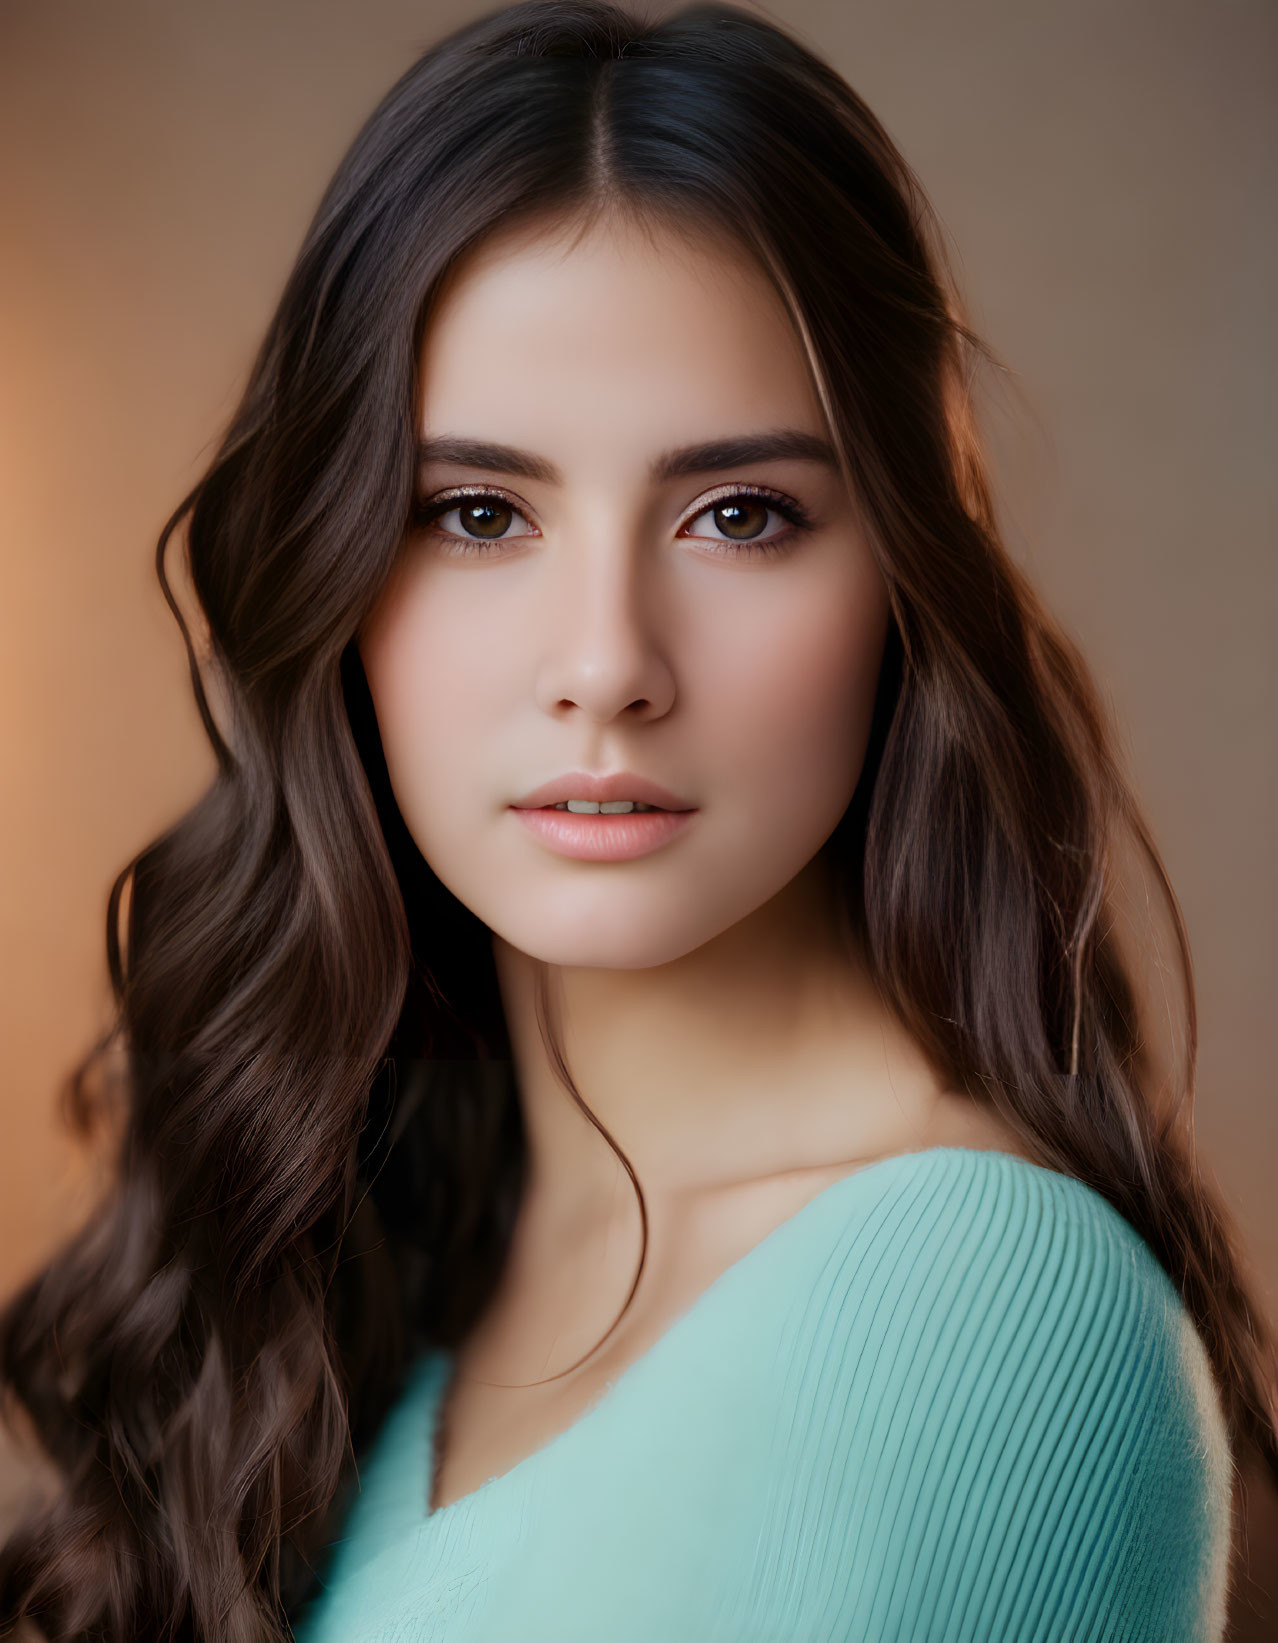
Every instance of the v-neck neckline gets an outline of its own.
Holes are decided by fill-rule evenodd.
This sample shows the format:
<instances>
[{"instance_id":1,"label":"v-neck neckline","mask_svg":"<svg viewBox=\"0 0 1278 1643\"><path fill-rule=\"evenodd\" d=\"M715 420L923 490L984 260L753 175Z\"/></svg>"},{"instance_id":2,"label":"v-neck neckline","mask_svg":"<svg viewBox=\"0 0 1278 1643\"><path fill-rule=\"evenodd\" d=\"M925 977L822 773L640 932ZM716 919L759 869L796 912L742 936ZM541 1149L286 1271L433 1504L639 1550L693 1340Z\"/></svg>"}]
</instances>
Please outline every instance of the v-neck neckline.
<instances>
[{"instance_id":1,"label":"v-neck neckline","mask_svg":"<svg viewBox=\"0 0 1278 1643\"><path fill-rule=\"evenodd\" d=\"M426 1384L426 1440L419 1451L424 1450L424 1478L419 1477L417 1496L426 1524L439 1524L487 1502L523 1482L534 1467L542 1464L574 1433L595 1419L613 1400L619 1387L640 1367L672 1350L672 1346L706 1311L732 1278L805 1223L818 1205L828 1204L832 1196L868 1176L908 1161L946 1153L985 1155L989 1153L1036 1170L1044 1168L1019 1155L995 1149L938 1146L891 1154L850 1171L819 1190L723 1270L693 1300L645 1350L632 1359L579 1416L503 1472L490 1477L465 1494L433 1510L429 1504L434 1493L441 1415L455 1371L455 1351L438 1347L426 1355L423 1368Z\"/></svg>"}]
</instances>

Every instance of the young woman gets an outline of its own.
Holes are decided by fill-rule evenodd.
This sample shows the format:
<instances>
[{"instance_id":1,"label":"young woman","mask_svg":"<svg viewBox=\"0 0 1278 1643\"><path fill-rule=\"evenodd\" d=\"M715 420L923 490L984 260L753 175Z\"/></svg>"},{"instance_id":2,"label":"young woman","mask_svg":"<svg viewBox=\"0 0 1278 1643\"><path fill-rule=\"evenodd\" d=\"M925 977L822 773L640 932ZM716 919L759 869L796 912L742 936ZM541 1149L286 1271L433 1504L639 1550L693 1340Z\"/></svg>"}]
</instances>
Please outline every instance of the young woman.
<instances>
[{"instance_id":1,"label":"young woman","mask_svg":"<svg viewBox=\"0 0 1278 1643\"><path fill-rule=\"evenodd\" d=\"M128 1083L118 1183L90 1227L7 1308L1 1369L62 1480L4 1551L2 1612L53 1639L335 1640L1197 1639L1223 1636L1237 1473L1246 1453L1278 1468L1272 1349L1242 1280L1227 1217L1200 1181L1192 1144L1193 1003L1183 924L1081 661L1000 546L969 396L980 345L963 323L924 202L901 156L850 87L786 33L737 8L703 4L651 24L600 0L529 0L458 29L407 72L360 133L321 205L220 452L159 543L183 521L209 654L192 679L220 772L201 803L119 875L107 922ZM1189 1069L1176 1085L1141 1008L1141 954L1121 947L1121 851L1134 841L1165 892L1185 969Z\"/></svg>"}]
</instances>

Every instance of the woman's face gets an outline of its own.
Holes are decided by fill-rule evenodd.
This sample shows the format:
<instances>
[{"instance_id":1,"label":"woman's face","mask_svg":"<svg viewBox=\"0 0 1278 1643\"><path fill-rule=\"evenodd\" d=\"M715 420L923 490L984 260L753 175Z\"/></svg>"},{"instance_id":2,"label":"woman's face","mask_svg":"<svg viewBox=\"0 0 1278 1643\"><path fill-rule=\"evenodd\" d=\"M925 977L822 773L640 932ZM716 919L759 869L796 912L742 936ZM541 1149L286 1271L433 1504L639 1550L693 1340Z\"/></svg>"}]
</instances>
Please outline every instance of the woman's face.
<instances>
[{"instance_id":1,"label":"woman's face","mask_svg":"<svg viewBox=\"0 0 1278 1643\"><path fill-rule=\"evenodd\" d=\"M886 590L833 459L821 457L828 434L798 337L765 275L724 241L609 220L575 242L544 224L494 237L455 271L433 307L420 361L421 500L426 508L359 640L396 801L423 855L447 888L507 943L554 965L640 969L672 961L712 940L786 890L827 840L852 796L863 760L889 615ZM683 818L537 815L532 826L514 809L533 789L569 773L636 775L661 785L693 812ZM555 826L583 835L587 858L552 849L546 832ZM777 453L737 449L782 433L790 442Z\"/></svg>"}]
</instances>

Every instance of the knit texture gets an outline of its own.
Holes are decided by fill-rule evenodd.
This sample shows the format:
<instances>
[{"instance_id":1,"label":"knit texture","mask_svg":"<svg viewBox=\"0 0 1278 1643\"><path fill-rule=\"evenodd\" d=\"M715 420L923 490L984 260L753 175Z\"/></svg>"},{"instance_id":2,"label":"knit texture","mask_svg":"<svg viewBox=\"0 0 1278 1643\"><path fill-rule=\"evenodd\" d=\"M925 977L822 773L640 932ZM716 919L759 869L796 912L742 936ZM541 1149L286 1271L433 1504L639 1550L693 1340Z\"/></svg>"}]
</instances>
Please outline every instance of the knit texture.
<instances>
[{"instance_id":1,"label":"knit texture","mask_svg":"<svg viewBox=\"0 0 1278 1643\"><path fill-rule=\"evenodd\" d=\"M300 1643L910 1643L1214 1643L1223 1637L1233 1468L1222 1410L1202 1343L1173 1284L1139 1235L1097 1191L1005 1153L938 1147L878 1161L830 1185L723 1273L567 1430L509 1471L435 1513L427 1513L436 1411L451 1361L438 1351L419 1359L360 1466L360 1489L322 1566L322 1588L299 1620Z\"/></svg>"}]
</instances>

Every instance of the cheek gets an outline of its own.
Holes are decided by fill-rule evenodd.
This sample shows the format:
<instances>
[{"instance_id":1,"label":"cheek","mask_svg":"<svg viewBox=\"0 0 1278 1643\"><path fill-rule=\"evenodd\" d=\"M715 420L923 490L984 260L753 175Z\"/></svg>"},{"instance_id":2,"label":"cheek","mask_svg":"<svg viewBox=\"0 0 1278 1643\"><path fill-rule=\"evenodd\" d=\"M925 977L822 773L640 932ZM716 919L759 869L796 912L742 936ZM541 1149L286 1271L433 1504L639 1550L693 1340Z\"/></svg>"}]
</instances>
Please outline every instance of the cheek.
<instances>
[{"instance_id":1,"label":"cheek","mask_svg":"<svg viewBox=\"0 0 1278 1643\"><path fill-rule=\"evenodd\" d=\"M484 645L478 657L474 627L450 617L446 603L420 585L406 585L384 600L361 634L360 651L374 705L387 768L401 812L423 851L448 830L450 817L465 813L465 801L482 778L483 766L475 753L510 713L510 686L499 671L510 655L499 646ZM440 794L450 795L446 810L439 814Z\"/></svg>"},{"instance_id":2,"label":"cheek","mask_svg":"<svg viewBox=\"0 0 1278 1643\"><path fill-rule=\"evenodd\" d=\"M747 624L735 625L703 649L717 718L716 757L726 755L724 772L738 771L760 800L794 814L813 805L837 819L856 786L867 741L890 612L884 586L876 573L824 584L816 581L778 590L779 597Z\"/></svg>"}]
</instances>

